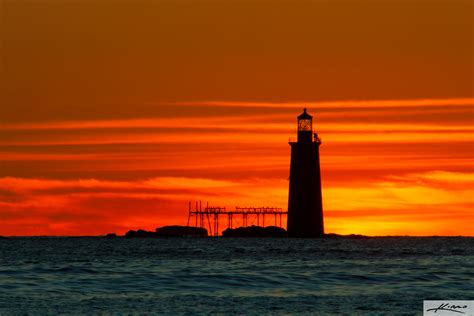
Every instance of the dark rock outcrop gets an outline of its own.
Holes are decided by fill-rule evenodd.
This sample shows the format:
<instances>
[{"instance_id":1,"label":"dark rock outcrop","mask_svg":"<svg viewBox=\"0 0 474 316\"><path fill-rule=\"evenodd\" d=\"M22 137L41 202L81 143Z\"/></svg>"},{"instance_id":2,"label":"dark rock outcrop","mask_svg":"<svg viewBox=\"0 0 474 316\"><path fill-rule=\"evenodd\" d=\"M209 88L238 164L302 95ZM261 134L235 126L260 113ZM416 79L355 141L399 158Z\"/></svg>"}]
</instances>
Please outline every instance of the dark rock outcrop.
<instances>
[{"instance_id":1,"label":"dark rock outcrop","mask_svg":"<svg viewBox=\"0 0 474 316\"><path fill-rule=\"evenodd\" d=\"M173 225L174 226L166 226L159 228L156 229L156 235L159 237L207 237L208 233L206 229L198 227L193 227Z\"/></svg>"},{"instance_id":2,"label":"dark rock outcrop","mask_svg":"<svg viewBox=\"0 0 474 316\"><path fill-rule=\"evenodd\" d=\"M207 237L208 233L206 229L197 227L180 226L174 225L176 226L166 226L159 228L158 227L154 233L153 231L137 230L138 231L132 230L128 231L125 235L125 237L130 238L147 238L154 237L152 238L161 237Z\"/></svg>"},{"instance_id":3,"label":"dark rock outcrop","mask_svg":"<svg viewBox=\"0 0 474 316\"><path fill-rule=\"evenodd\" d=\"M326 234L322 237L333 238L338 238L355 239L365 239L370 238L369 236L359 235L358 234L342 235L331 233L327 234Z\"/></svg>"},{"instance_id":4,"label":"dark rock outcrop","mask_svg":"<svg viewBox=\"0 0 474 316\"><path fill-rule=\"evenodd\" d=\"M286 237L287 233L285 229L279 227L273 226L262 227L258 226L252 226L248 227L241 227L233 229L229 228L223 231L222 236L225 237Z\"/></svg>"},{"instance_id":5,"label":"dark rock outcrop","mask_svg":"<svg viewBox=\"0 0 474 316\"><path fill-rule=\"evenodd\" d=\"M113 238L117 237L116 233L109 233L104 237L109 238Z\"/></svg>"}]
</instances>

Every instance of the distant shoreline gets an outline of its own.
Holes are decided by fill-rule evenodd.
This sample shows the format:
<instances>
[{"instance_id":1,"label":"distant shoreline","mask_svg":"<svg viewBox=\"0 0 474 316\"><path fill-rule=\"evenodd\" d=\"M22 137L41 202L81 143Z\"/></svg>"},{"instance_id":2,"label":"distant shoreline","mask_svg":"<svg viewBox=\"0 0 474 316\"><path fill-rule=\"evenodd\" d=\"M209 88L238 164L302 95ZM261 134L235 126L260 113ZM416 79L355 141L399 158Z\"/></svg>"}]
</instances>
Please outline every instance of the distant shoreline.
<instances>
[{"instance_id":1,"label":"distant shoreline","mask_svg":"<svg viewBox=\"0 0 474 316\"><path fill-rule=\"evenodd\" d=\"M288 237L286 230L282 228L274 226L264 226L266 227L251 225L253 226L240 227L233 229L229 228L223 231L222 235L216 236L210 235L205 228L190 226L171 225L157 228L155 231L147 231L142 229L130 230L123 235L119 235L115 233L109 233L102 235L79 235L75 236L59 235L7 236L0 235L0 240L5 240L11 238L95 238L118 239L151 239L176 238L183 239L221 238L225 239L234 238L261 238L284 239L361 239L384 238L474 238L474 236L451 235L449 236L438 235L422 236L398 235L392 235L370 236L358 234L352 234L344 235L333 233L328 233L321 236L301 237Z\"/></svg>"},{"instance_id":2,"label":"distant shoreline","mask_svg":"<svg viewBox=\"0 0 474 316\"><path fill-rule=\"evenodd\" d=\"M355 235L361 237L356 237L352 235L347 235L327 236L308 238L279 237L228 237L218 236L196 237L154 237L132 238L128 238L123 235L119 235L115 237L111 238L104 235L80 235L76 236L58 235L33 235L29 236L13 235L0 235L0 240L4 239L17 238L85 238L124 239L168 239L172 238L181 239L216 239L214 238L223 239L233 239L237 238L244 239L250 238L275 239L334 239L339 238L352 239L356 239L389 238L474 238L474 236L453 235L445 236L441 235L421 236L399 235L387 235L375 236Z\"/></svg>"}]
</instances>

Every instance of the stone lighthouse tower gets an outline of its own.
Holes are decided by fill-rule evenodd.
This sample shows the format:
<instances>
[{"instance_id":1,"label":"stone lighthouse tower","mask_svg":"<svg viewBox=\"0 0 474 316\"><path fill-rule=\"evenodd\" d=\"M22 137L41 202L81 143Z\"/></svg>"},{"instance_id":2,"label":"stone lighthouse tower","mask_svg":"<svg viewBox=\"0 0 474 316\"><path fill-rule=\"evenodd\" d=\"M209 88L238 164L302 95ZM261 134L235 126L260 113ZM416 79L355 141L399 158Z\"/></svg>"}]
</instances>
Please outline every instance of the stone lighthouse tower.
<instances>
[{"instance_id":1,"label":"stone lighthouse tower","mask_svg":"<svg viewBox=\"0 0 474 316\"><path fill-rule=\"evenodd\" d=\"M289 189L288 214L287 230L290 237L316 237L324 235L323 215L321 185L319 150L321 142L317 134L313 134L312 123L312 116L308 114L305 108L303 113L297 117L298 128L297 141L289 143L291 147L291 159Z\"/></svg>"}]
</instances>

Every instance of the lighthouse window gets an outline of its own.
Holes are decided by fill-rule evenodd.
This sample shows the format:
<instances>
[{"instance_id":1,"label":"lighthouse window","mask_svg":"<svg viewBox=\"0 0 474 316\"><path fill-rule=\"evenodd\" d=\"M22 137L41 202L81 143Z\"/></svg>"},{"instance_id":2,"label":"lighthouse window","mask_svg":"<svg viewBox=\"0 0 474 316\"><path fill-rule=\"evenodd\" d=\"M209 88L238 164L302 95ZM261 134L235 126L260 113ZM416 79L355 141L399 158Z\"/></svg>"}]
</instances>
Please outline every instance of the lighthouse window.
<instances>
[{"instance_id":1,"label":"lighthouse window","mask_svg":"<svg viewBox=\"0 0 474 316\"><path fill-rule=\"evenodd\" d=\"M301 131L311 131L312 129L312 124L311 119L300 119L298 123L298 130Z\"/></svg>"}]
</instances>

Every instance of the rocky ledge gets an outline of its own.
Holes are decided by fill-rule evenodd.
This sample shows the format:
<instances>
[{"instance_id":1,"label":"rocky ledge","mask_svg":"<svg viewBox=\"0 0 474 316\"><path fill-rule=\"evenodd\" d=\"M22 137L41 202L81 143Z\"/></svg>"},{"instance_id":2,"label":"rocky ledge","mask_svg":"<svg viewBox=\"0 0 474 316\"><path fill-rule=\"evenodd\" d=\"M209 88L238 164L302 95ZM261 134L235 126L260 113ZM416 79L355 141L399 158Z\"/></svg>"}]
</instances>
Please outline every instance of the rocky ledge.
<instances>
[{"instance_id":1,"label":"rocky ledge","mask_svg":"<svg viewBox=\"0 0 474 316\"><path fill-rule=\"evenodd\" d=\"M225 237L286 237L287 233L285 229L279 227L273 226L262 227L258 226L251 226L247 227L241 227L233 229L229 228L223 231L222 236Z\"/></svg>"},{"instance_id":2,"label":"rocky ledge","mask_svg":"<svg viewBox=\"0 0 474 316\"><path fill-rule=\"evenodd\" d=\"M126 233L124 237L131 238L136 238L159 237L207 237L208 233L206 229L197 227L180 226L174 225L176 226L166 226L158 228L154 231L146 231L141 229L137 230L131 230Z\"/></svg>"}]
</instances>

